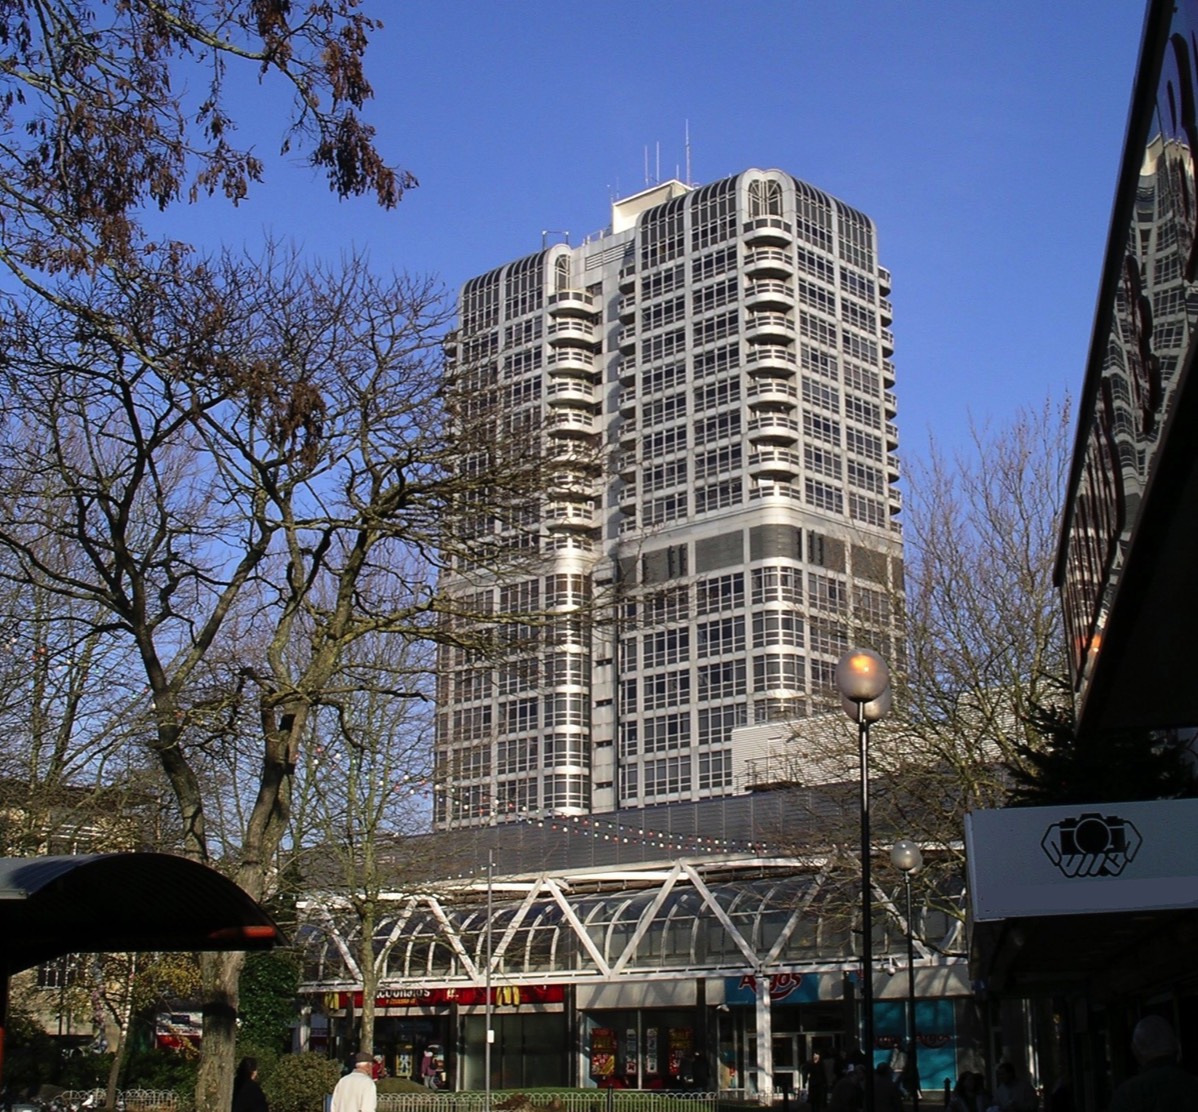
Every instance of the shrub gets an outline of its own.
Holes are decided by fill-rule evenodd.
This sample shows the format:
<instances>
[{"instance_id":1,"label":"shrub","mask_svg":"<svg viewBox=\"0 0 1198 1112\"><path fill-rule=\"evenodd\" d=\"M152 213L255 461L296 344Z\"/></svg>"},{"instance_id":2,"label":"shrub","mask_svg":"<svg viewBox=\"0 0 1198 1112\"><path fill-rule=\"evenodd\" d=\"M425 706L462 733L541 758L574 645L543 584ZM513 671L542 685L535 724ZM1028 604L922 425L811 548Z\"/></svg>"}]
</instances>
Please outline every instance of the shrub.
<instances>
[{"instance_id":1,"label":"shrub","mask_svg":"<svg viewBox=\"0 0 1198 1112\"><path fill-rule=\"evenodd\" d=\"M301 1053L280 1056L268 1075L262 1077L262 1086L272 1112L322 1112L324 1096L331 1093L342 1073L339 1063L316 1053Z\"/></svg>"}]
</instances>

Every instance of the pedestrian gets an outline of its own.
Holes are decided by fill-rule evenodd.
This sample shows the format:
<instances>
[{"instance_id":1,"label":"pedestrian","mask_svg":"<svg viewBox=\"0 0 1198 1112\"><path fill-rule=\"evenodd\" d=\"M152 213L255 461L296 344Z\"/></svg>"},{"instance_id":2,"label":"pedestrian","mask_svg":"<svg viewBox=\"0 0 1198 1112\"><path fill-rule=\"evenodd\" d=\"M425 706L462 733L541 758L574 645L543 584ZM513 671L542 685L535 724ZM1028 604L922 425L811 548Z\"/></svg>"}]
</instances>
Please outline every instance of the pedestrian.
<instances>
[{"instance_id":1,"label":"pedestrian","mask_svg":"<svg viewBox=\"0 0 1198 1112\"><path fill-rule=\"evenodd\" d=\"M360 1052L355 1055L353 1069L339 1080L333 1091L329 1112L377 1112L377 1090L372 1075L373 1057L368 1053Z\"/></svg>"},{"instance_id":2,"label":"pedestrian","mask_svg":"<svg viewBox=\"0 0 1198 1112\"><path fill-rule=\"evenodd\" d=\"M994 1093L994 1104L1003 1112L1035 1112L1038 1102L1036 1094L1029 1081L1024 1077L1018 1075L1012 1063L1005 1061L997 1066L996 1075L997 1082Z\"/></svg>"},{"instance_id":3,"label":"pedestrian","mask_svg":"<svg viewBox=\"0 0 1198 1112\"><path fill-rule=\"evenodd\" d=\"M987 1108L980 1098L980 1087L978 1083L978 1074L964 1070L959 1076L948 1105L949 1112L986 1112Z\"/></svg>"},{"instance_id":4,"label":"pedestrian","mask_svg":"<svg viewBox=\"0 0 1198 1112\"><path fill-rule=\"evenodd\" d=\"M1178 1065L1180 1047L1171 1025L1164 1018L1157 1015L1143 1016L1133 1029L1132 1050L1140 1070L1115 1089L1109 1112L1150 1112L1155 1109L1183 1110L1198 1109L1198 1079Z\"/></svg>"},{"instance_id":5,"label":"pedestrian","mask_svg":"<svg viewBox=\"0 0 1198 1112\"><path fill-rule=\"evenodd\" d=\"M826 1108L828 1096L828 1087L827 1069L819 1051L813 1053L810 1061L805 1070L805 1080L807 1088L807 1100L813 1112L822 1112Z\"/></svg>"},{"instance_id":6,"label":"pedestrian","mask_svg":"<svg viewBox=\"0 0 1198 1112\"><path fill-rule=\"evenodd\" d=\"M439 1066L434 1057L432 1049L430 1046L424 1050L419 1069L421 1079L426 1088L436 1090L439 1086Z\"/></svg>"},{"instance_id":7,"label":"pedestrian","mask_svg":"<svg viewBox=\"0 0 1198 1112\"><path fill-rule=\"evenodd\" d=\"M888 1063L884 1062L876 1064L874 1082L874 1112L903 1112L902 1094L898 1085L893 1076L893 1071Z\"/></svg>"},{"instance_id":8,"label":"pedestrian","mask_svg":"<svg viewBox=\"0 0 1198 1112\"><path fill-rule=\"evenodd\" d=\"M234 1080L231 1112L268 1112L268 1104L262 1089L258 1082L258 1063L254 1057L245 1057L240 1061Z\"/></svg>"},{"instance_id":9,"label":"pedestrian","mask_svg":"<svg viewBox=\"0 0 1198 1112\"><path fill-rule=\"evenodd\" d=\"M372 1069L372 1079L377 1081L387 1076L387 1070L385 1064L383 1054L376 1054L373 1056Z\"/></svg>"},{"instance_id":10,"label":"pedestrian","mask_svg":"<svg viewBox=\"0 0 1198 1112\"><path fill-rule=\"evenodd\" d=\"M829 1095L828 1106L829 1112L858 1112L864 1105L864 1070L856 1064L848 1064L839 1078L832 1087Z\"/></svg>"}]
</instances>

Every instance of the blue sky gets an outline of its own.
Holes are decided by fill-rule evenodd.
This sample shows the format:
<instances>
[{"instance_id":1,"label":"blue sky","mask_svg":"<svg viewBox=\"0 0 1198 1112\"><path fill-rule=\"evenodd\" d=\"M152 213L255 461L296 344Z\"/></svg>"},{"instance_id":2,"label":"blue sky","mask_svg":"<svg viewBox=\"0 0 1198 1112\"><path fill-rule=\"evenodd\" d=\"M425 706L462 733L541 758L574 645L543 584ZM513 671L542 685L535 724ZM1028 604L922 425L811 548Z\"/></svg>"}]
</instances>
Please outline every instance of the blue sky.
<instances>
[{"instance_id":1,"label":"blue sky","mask_svg":"<svg viewBox=\"0 0 1198 1112\"><path fill-rule=\"evenodd\" d=\"M965 443L969 420L1003 422L1017 407L1080 391L1142 23L1144 6L1134 0L888 0L603 0L588 4L364 0L364 9L385 19L368 58L377 97L368 114L387 158L414 171L422 184L389 214L364 201L336 202L308 169L271 162L268 183L237 210L205 204L206 240L254 244L268 231L323 257L363 247L377 267L436 274L455 291L463 279L540 248L542 232L569 230L572 243L608 224L610 198L644 188L646 149L651 179L686 171L685 128L690 123L692 181L707 183L750 166L784 169L868 213L878 224L881 260L892 272L901 455L923 454L930 435L950 450ZM264 114L270 95L253 101L253 115Z\"/></svg>"}]
</instances>

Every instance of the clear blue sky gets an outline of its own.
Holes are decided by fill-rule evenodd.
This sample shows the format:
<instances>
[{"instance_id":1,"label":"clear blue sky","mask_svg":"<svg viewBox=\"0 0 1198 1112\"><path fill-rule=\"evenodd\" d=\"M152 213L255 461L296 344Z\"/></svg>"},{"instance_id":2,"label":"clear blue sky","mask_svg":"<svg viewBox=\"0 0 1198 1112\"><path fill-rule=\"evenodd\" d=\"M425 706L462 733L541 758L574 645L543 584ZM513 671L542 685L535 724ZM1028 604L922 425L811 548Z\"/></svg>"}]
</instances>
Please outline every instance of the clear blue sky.
<instances>
[{"instance_id":1,"label":"clear blue sky","mask_svg":"<svg viewBox=\"0 0 1198 1112\"><path fill-rule=\"evenodd\" d=\"M454 291L465 278L540 248L542 230L568 230L574 242L608 224L610 199L644 187L646 147L651 177L685 171L684 128L689 120L692 180L706 183L750 166L782 168L868 213L878 224L882 263L892 271L901 454L923 454L930 434L948 448L964 443L968 421L1005 420L1018 406L1080 390L1144 12L1138 0L738 0L603 0L588 4L438 0L364 0L364 9L385 19L367 60L378 97L369 112L387 157L415 172L421 183L394 212L382 213L365 201L337 203L307 169L271 164L269 183L237 211L205 205L209 239L254 243L266 229L325 257L351 246L367 249L377 267L436 274Z\"/></svg>"}]
</instances>

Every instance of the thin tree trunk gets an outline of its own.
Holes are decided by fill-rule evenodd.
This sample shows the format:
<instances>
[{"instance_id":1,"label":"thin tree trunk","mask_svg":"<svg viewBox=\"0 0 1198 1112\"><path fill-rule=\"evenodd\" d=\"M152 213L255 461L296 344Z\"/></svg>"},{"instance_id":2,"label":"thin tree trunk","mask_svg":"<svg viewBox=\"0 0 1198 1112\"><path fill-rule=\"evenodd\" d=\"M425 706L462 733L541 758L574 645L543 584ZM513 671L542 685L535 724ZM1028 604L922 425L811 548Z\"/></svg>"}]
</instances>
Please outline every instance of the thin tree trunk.
<instances>
[{"instance_id":1,"label":"thin tree trunk","mask_svg":"<svg viewBox=\"0 0 1198 1112\"><path fill-rule=\"evenodd\" d=\"M128 1055L128 1034L130 1027L133 1007L134 985L137 967L137 954L129 954L128 971L117 1026L117 1041L107 1083L105 1105L105 1109L115 1109L117 1105L116 1098L117 1086Z\"/></svg>"}]
</instances>

